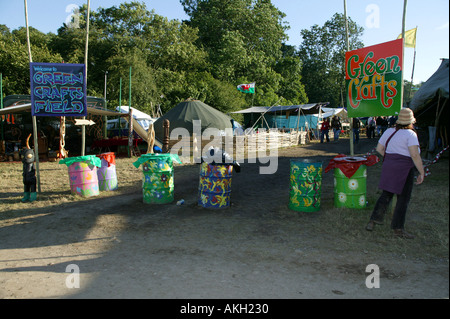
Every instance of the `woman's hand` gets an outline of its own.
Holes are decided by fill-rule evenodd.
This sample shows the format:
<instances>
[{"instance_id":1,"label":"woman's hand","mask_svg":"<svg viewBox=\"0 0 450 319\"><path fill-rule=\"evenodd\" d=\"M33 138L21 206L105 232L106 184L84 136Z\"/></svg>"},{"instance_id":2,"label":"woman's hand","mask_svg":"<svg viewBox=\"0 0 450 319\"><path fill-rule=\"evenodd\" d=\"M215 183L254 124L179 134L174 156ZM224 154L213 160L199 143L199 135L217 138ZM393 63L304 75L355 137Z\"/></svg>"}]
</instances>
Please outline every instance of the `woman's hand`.
<instances>
[{"instance_id":1,"label":"woman's hand","mask_svg":"<svg viewBox=\"0 0 450 319\"><path fill-rule=\"evenodd\" d=\"M415 184L418 185L422 184L424 180L424 174L419 174L419 175L416 180Z\"/></svg>"}]
</instances>

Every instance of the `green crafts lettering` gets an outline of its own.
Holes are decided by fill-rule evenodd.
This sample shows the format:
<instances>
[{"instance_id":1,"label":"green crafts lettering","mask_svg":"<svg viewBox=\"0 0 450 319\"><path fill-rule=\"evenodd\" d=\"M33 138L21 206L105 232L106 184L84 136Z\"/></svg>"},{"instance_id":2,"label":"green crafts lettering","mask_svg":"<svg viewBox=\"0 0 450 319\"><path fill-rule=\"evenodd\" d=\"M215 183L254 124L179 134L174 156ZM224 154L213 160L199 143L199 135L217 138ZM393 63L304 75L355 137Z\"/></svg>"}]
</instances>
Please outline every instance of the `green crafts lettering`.
<instances>
[{"instance_id":1,"label":"green crafts lettering","mask_svg":"<svg viewBox=\"0 0 450 319\"><path fill-rule=\"evenodd\" d=\"M347 62L347 73L350 78L347 82L347 94L349 103L352 108L357 108L362 100L379 100L384 108L390 108L393 104L398 92L397 84L401 82L391 77L402 71L399 62L399 57L395 55L373 61L374 54L372 51L367 53L362 63L359 63L359 55L355 54L350 57ZM389 79L385 78L389 75Z\"/></svg>"},{"instance_id":2,"label":"green crafts lettering","mask_svg":"<svg viewBox=\"0 0 450 319\"><path fill-rule=\"evenodd\" d=\"M371 50L365 57L362 63L358 64L359 60L359 56L355 54L350 57L347 62L347 74L351 79L362 78L366 76L371 76L375 74L383 75L389 73L393 73L395 74L401 71L401 68L399 64L399 57L395 55L390 57L381 58L374 62L375 61L370 60L375 55ZM356 66L353 65L356 63Z\"/></svg>"}]
</instances>

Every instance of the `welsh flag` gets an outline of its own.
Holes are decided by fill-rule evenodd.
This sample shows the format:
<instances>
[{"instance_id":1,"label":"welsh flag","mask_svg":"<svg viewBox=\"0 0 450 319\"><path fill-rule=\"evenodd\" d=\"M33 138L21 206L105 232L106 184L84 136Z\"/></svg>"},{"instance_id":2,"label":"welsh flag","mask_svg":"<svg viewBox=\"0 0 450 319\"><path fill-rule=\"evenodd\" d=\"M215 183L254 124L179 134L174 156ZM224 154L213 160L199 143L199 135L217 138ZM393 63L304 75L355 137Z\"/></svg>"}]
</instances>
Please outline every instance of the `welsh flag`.
<instances>
[{"instance_id":1,"label":"welsh flag","mask_svg":"<svg viewBox=\"0 0 450 319\"><path fill-rule=\"evenodd\" d=\"M237 86L237 89L242 92L245 93L249 93L254 94L255 92L255 82L248 84L241 84Z\"/></svg>"}]
</instances>

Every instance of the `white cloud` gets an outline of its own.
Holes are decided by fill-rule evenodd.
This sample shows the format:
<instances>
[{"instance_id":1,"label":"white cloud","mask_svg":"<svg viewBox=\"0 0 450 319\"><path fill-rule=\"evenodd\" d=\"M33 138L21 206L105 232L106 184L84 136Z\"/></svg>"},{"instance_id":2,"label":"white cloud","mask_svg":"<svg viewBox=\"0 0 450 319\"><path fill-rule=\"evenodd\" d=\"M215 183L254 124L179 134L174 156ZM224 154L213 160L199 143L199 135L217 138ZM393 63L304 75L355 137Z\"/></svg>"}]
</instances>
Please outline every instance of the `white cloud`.
<instances>
[{"instance_id":1,"label":"white cloud","mask_svg":"<svg viewBox=\"0 0 450 319\"><path fill-rule=\"evenodd\" d=\"M449 22L446 22L446 23L436 28L436 30L440 30L449 29Z\"/></svg>"}]
</instances>

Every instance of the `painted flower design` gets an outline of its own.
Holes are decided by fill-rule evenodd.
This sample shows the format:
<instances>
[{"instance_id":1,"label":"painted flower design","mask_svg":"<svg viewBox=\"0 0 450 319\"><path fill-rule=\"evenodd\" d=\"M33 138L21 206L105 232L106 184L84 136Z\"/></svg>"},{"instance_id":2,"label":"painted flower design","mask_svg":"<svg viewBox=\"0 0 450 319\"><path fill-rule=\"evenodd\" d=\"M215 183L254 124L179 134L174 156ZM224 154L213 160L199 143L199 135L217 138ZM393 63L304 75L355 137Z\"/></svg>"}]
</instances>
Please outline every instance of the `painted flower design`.
<instances>
[{"instance_id":1,"label":"painted flower design","mask_svg":"<svg viewBox=\"0 0 450 319\"><path fill-rule=\"evenodd\" d=\"M363 195L362 194L359 198L359 205L361 206L365 206L366 202L365 196Z\"/></svg>"},{"instance_id":2,"label":"painted flower design","mask_svg":"<svg viewBox=\"0 0 450 319\"><path fill-rule=\"evenodd\" d=\"M346 202L346 194L344 193L339 193L338 196L338 200L342 203Z\"/></svg>"},{"instance_id":3,"label":"painted flower design","mask_svg":"<svg viewBox=\"0 0 450 319\"><path fill-rule=\"evenodd\" d=\"M358 184L359 185L357 180L355 179L350 179L348 182L348 186L351 190L355 190L358 188Z\"/></svg>"},{"instance_id":4,"label":"painted flower design","mask_svg":"<svg viewBox=\"0 0 450 319\"><path fill-rule=\"evenodd\" d=\"M311 198L307 197L303 197L304 205L306 207L308 207L312 205L313 201Z\"/></svg>"},{"instance_id":5,"label":"painted flower design","mask_svg":"<svg viewBox=\"0 0 450 319\"><path fill-rule=\"evenodd\" d=\"M161 176L161 180L162 182L166 182L168 179L167 175L163 174Z\"/></svg>"}]
</instances>

